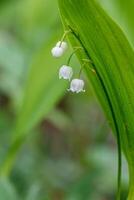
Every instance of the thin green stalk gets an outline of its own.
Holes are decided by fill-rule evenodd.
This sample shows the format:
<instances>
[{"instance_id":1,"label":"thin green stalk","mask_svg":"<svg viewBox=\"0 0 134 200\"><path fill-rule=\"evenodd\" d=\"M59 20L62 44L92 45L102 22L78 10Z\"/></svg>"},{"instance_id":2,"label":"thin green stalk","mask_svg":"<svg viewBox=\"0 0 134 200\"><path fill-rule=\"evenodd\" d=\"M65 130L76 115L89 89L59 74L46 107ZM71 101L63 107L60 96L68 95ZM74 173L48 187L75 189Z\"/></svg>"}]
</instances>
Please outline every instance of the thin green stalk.
<instances>
[{"instance_id":1,"label":"thin green stalk","mask_svg":"<svg viewBox=\"0 0 134 200\"><path fill-rule=\"evenodd\" d=\"M117 140L118 154L118 185L117 196L117 200L121 200L121 187L122 173L122 160L121 145L120 136L118 132L117 135Z\"/></svg>"},{"instance_id":2,"label":"thin green stalk","mask_svg":"<svg viewBox=\"0 0 134 200\"><path fill-rule=\"evenodd\" d=\"M78 76L80 79L82 72L82 71L84 68L86 64L87 63L83 63L83 64L80 69Z\"/></svg>"},{"instance_id":3,"label":"thin green stalk","mask_svg":"<svg viewBox=\"0 0 134 200\"><path fill-rule=\"evenodd\" d=\"M4 161L0 168L0 176L5 176L5 177L9 176L10 173L12 168L13 163L16 158L18 151L23 143L24 143L24 139L26 138L19 138L18 140L14 141L11 145L8 150L7 156Z\"/></svg>"},{"instance_id":4,"label":"thin green stalk","mask_svg":"<svg viewBox=\"0 0 134 200\"><path fill-rule=\"evenodd\" d=\"M65 39L67 35L72 31L70 30L66 30L68 31L65 31L61 39L60 45L59 45L61 48L62 43Z\"/></svg>"},{"instance_id":5,"label":"thin green stalk","mask_svg":"<svg viewBox=\"0 0 134 200\"><path fill-rule=\"evenodd\" d=\"M76 48L70 56L67 62L67 66L69 66L72 58L79 49L83 49L80 47L74 47Z\"/></svg>"}]
</instances>

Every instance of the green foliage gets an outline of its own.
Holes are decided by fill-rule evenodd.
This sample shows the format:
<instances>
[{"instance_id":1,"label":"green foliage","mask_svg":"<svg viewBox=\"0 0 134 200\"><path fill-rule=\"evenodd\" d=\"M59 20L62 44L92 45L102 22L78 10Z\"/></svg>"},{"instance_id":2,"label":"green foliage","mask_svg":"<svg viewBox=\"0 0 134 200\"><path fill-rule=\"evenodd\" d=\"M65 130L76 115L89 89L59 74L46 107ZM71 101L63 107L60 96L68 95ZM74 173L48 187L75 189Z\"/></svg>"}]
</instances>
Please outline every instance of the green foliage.
<instances>
[{"instance_id":1,"label":"green foliage","mask_svg":"<svg viewBox=\"0 0 134 200\"><path fill-rule=\"evenodd\" d=\"M58 78L57 72L59 67L62 63L65 58L64 56L61 60L55 60L51 55L50 50L52 46L56 40L55 38L48 42L50 43L49 44L46 49L46 43L44 46L35 58L31 67L29 76L25 91L25 95L22 107L18 117L16 128L16 133L14 138L19 137L20 134L24 135L32 129L42 117L42 116L45 117L51 109L60 98L64 92L66 87L67 87L67 83L65 82L64 81L62 85L61 82ZM51 66L50 65L50 60L52 60L51 62ZM51 67L52 66L53 70Z\"/></svg>"},{"instance_id":2,"label":"green foliage","mask_svg":"<svg viewBox=\"0 0 134 200\"><path fill-rule=\"evenodd\" d=\"M134 96L133 92L134 80L134 55L133 51L124 35L120 29L108 16L94 0L75 1L59 0L59 4L61 12L62 19L66 29L71 29L73 34L69 37L73 47L79 43L83 48L83 54L80 52L78 56L81 63L84 57L90 60L90 65L85 68L86 72L93 85L98 96L109 120L112 127L117 135L117 139L121 139L121 144L127 159L130 172L130 194L128 199L133 199L133 181L134 165L133 167L134 159L134 125L133 127L134 121ZM91 66L95 70L95 74L90 70Z\"/></svg>"},{"instance_id":3,"label":"green foliage","mask_svg":"<svg viewBox=\"0 0 134 200\"><path fill-rule=\"evenodd\" d=\"M8 199L14 200L18 200L18 199L14 186L10 183L8 179L2 178L0 180L0 198L3 200L10 200Z\"/></svg>"},{"instance_id":4,"label":"green foliage","mask_svg":"<svg viewBox=\"0 0 134 200\"><path fill-rule=\"evenodd\" d=\"M56 60L52 57L51 53L51 49L53 46L56 40L58 40L61 33L60 31L56 31L54 27L51 33L47 29L46 34L47 39L44 43L36 53L37 54L33 53L33 59L30 68L26 85L24 91L23 96L24 94L23 102L17 117L15 128L15 130L13 130L13 134L12 138L13 141L10 148L9 147L9 152L2 168L1 173L4 174L9 173L19 148L24 142L28 133L32 132L31 131L42 118L46 116L63 95L67 86L66 82L61 83L61 82L58 78L57 72L59 67L65 59L65 56L60 60ZM33 31L35 24L33 24L30 17L33 13L28 13L29 15L24 16L28 18L27 23L32 24L31 29ZM40 11L41 1L35 1L35 5L39 4L38 5ZM46 9L50 9L48 8L53 4L49 2ZM48 15L44 15L44 19L47 19ZM34 18L34 22L38 23ZM30 4L30 1L26 3ZM47 21L49 25L51 23ZM33 8L35 6L32 4ZM55 16L55 11L53 15ZM60 27L59 25L59 29L61 29ZM38 19L38 14L37 17ZM46 26L47 28L47 23Z\"/></svg>"},{"instance_id":5,"label":"green foliage","mask_svg":"<svg viewBox=\"0 0 134 200\"><path fill-rule=\"evenodd\" d=\"M93 84L110 122L115 130L114 122L109 109L109 105L99 81L93 71L89 71L89 65L85 67L87 79L82 72L82 77L85 81L85 86L86 92L81 94L76 95L66 92L68 86L65 80L58 81L58 69L61 64L65 64L71 53L69 49L65 57L58 60L54 59L51 55L51 49L63 34L59 17L57 1L49 0L2 0L0 3L0 167L1 171L0 188L0 199L29 200L90 200L88 199L98 200L107 199L111 200L115 199L117 169L116 168L117 158L116 145L112 135L109 135L110 129L92 91L92 86L86 82L89 78ZM114 0L97 0L105 7L108 12L120 25L127 34L129 41L133 41L133 5L132 1ZM91 44L89 45L91 54L91 50L95 51L96 56L92 56L95 66L90 64L90 68L95 67L101 71L100 64L95 64L98 62L102 63L103 56L108 53L104 52L103 41L100 45L100 36L105 26L103 21L98 28L98 16L97 12L93 15L91 11L88 14L97 30L97 34L91 29L87 38ZM126 200L128 179L127 168L123 161L122 200ZM71 63L76 76L80 68L80 64L76 62L75 56ZM70 35L71 42L75 45L80 45L79 41L75 40L73 35ZM87 53L83 51L82 55L77 52L81 62L81 56L88 58ZM105 63L106 57L104 57L104 68L109 69ZM107 57L107 63L112 62L109 53L110 61ZM107 42L109 45L109 34L107 34ZM123 62L128 55L124 55ZM77 9L78 1L75 0ZM110 42L110 48L112 43L113 37ZM98 39L95 43L93 38ZM106 75L104 80L107 84ZM118 50L113 52L118 54ZM6 178L1 175L9 176ZM69 21L71 16L69 12ZM75 16L79 19L81 16ZM71 21L74 21L74 15ZM110 85L108 81L108 90Z\"/></svg>"},{"instance_id":6,"label":"green foliage","mask_svg":"<svg viewBox=\"0 0 134 200\"><path fill-rule=\"evenodd\" d=\"M134 14L133 12L134 2L130 0L129 1L125 0L106 0L108 1L103 0L99 0L99 1L101 4L107 11L118 23L124 31L128 38L132 46L134 45L134 19L133 21Z\"/></svg>"},{"instance_id":7,"label":"green foliage","mask_svg":"<svg viewBox=\"0 0 134 200\"><path fill-rule=\"evenodd\" d=\"M1 170L1 173L5 175L9 173L12 167L12 165L16 157L18 151L21 146L24 142L31 131L42 118L46 116L62 96L67 86L67 83L65 82L61 84L61 82L58 78L57 73L59 67L62 63L62 60L56 62L54 58L52 63L50 64L54 66L53 70L50 70L50 65L49 61L51 57L50 50L51 47L55 40L52 40L52 44L50 41L50 46L48 46L48 49L44 48L41 51L37 56L33 62L33 64L30 71L30 76L29 76L25 91L24 96L23 104L18 116L15 128L13 135L13 141L10 148L9 147L9 152L3 166Z\"/></svg>"}]
</instances>

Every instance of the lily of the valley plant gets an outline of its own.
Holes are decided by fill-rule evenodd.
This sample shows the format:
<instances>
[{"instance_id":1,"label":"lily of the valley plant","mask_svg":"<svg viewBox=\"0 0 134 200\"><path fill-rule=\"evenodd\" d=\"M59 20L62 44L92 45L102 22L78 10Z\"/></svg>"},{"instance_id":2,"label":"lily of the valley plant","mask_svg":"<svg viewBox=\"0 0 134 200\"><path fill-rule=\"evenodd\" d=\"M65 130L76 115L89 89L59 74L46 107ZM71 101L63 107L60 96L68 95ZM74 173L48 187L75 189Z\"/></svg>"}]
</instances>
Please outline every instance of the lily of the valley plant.
<instances>
[{"instance_id":1,"label":"lily of the valley plant","mask_svg":"<svg viewBox=\"0 0 134 200\"><path fill-rule=\"evenodd\" d=\"M73 48L79 45L83 50L76 53L81 64L83 63L83 58L89 60L85 69L88 78L92 84L111 126L117 140L118 154L118 183L117 200L122 200L121 193L121 150L124 154L128 163L129 175L129 192L127 200L134 200L134 54L133 50L122 31L119 27L106 13L97 2L97 0L58 0L61 17L66 32L71 30L71 34L67 34ZM71 83L70 90L73 92L83 91L84 83L82 80L74 79ZM67 68L67 71L60 75L60 77L71 79L71 75L70 68ZM62 54L62 45L60 44L57 49L53 52L56 57ZM95 72L93 77L93 71Z\"/></svg>"}]
</instances>

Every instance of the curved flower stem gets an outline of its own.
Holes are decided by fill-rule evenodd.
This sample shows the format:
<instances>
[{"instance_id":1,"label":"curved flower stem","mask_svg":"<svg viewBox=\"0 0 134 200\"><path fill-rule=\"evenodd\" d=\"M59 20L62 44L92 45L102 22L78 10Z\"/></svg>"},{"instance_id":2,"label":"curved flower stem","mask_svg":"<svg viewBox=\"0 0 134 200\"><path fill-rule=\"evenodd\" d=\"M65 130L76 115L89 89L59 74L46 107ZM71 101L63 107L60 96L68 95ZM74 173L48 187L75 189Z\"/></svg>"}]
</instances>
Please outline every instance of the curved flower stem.
<instances>
[{"instance_id":1,"label":"curved flower stem","mask_svg":"<svg viewBox=\"0 0 134 200\"><path fill-rule=\"evenodd\" d=\"M117 196L117 200L121 200L121 182L122 168L122 159L121 146L120 137L117 133L117 140L118 154L118 185Z\"/></svg>"},{"instance_id":2,"label":"curved flower stem","mask_svg":"<svg viewBox=\"0 0 134 200\"><path fill-rule=\"evenodd\" d=\"M66 30L63 35L61 39L61 41L59 47L61 47L62 43L68 34L72 32L71 30Z\"/></svg>"},{"instance_id":3,"label":"curved flower stem","mask_svg":"<svg viewBox=\"0 0 134 200\"><path fill-rule=\"evenodd\" d=\"M83 63L83 64L80 69L78 77L80 78L81 76L82 71L84 68L86 64L87 63Z\"/></svg>"},{"instance_id":4,"label":"curved flower stem","mask_svg":"<svg viewBox=\"0 0 134 200\"><path fill-rule=\"evenodd\" d=\"M78 77L80 78L82 71L84 68L86 64L91 63L92 65L92 61L88 59L82 59L84 62L80 69ZM94 73L95 73L95 70L93 68L89 67L90 70Z\"/></svg>"},{"instance_id":5,"label":"curved flower stem","mask_svg":"<svg viewBox=\"0 0 134 200\"><path fill-rule=\"evenodd\" d=\"M75 47L75 49L71 55L70 56L67 62L68 67L69 66L72 58L73 56L78 50L83 49L82 47Z\"/></svg>"}]
</instances>

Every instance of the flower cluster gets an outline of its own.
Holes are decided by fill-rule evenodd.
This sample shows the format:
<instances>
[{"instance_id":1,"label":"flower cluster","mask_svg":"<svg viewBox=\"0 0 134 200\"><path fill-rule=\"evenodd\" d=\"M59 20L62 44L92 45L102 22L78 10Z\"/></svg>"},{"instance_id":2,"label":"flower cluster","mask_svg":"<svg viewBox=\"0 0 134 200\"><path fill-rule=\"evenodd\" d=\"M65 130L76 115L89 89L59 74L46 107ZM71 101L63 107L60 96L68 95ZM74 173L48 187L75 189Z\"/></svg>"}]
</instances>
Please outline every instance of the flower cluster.
<instances>
[{"instance_id":1,"label":"flower cluster","mask_svg":"<svg viewBox=\"0 0 134 200\"><path fill-rule=\"evenodd\" d=\"M81 92L85 92L84 87L84 81L78 78L74 79L71 80L71 79L73 75L73 71L72 67L71 67L68 65L63 65L59 70L59 77L60 79L64 78L63 79L71 81L70 86L71 87L67 90L69 91L78 93ZM64 41L59 41L54 48L53 47L51 52L53 57L58 58L62 56L66 51L68 48L68 46L66 42Z\"/></svg>"}]
</instances>

